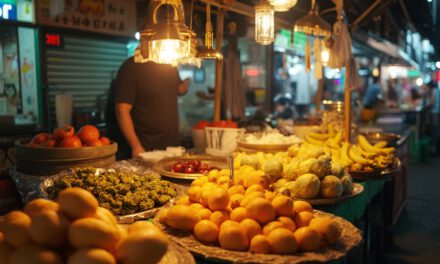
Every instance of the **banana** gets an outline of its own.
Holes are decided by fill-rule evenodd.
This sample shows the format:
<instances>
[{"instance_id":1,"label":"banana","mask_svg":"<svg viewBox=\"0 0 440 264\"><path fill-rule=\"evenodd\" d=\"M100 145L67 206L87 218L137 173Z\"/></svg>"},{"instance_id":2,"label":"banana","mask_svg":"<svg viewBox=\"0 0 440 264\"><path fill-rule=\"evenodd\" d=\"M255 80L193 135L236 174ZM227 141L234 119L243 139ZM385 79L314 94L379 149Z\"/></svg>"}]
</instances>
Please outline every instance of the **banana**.
<instances>
[{"instance_id":1,"label":"banana","mask_svg":"<svg viewBox=\"0 0 440 264\"><path fill-rule=\"evenodd\" d=\"M348 155L348 153L350 145L348 142L344 142L342 147L341 150L340 154L341 158L341 161L344 166L348 166L352 164L353 162Z\"/></svg>"},{"instance_id":2,"label":"banana","mask_svg":"<svg viewBox=\"0 0 440 264\"><path fill-rule=\"evenodd\" d=\"M380 152L386 155L394 153L396 149L394 147L388 147L390 148L385 148L379 149L382 151Z\"/></svg>"},{"instance_id":3,"label":"banana","mask_svg":"<svg viewBox=\"0 0 440 264\"><path fill-rule=\"evenodd\" d=\"M330 147L326 146L324 146L324 153L328 156L332 155L331 154L331 150Z\"/></svg>"},{"instance_id":4,"label":"banana","mask_svg":"<svg viewBox=\"0 0 440 264\"><path fill-rule=\"evenodd\" d=\"M374 147L379 148L383 148L387 146L387 142L385 141L379 141L381 142L377 142L374 146Z\"/></svg>"},{"instance_id":5,"label":"banana","mask_svg":"<svg viewBox=\"0 0 440 264\"><path fill-rule=\"evenodd\" d=\"M317 132L312 132L308 135L311 137L317 140L325 141L326 140L329 138L329 134L315 133Z\"/></svg>"},{"instance_id":6,"label":"banana","mask_svg":"<svg viewBox=\"0 0 440 264\"><path fill-rule=\"evenodd\" d=\"M312 144L321 146L325 144L325 142L311 137L309 134L307 137L306 135L306 140L307 142Z\"/></svg>"},{"instance_id":7,"label":"banana","mask_svg":"<svg viewBox=\"0 0 440 264\"><path fill-rule=\"evenodd\" d=\"M362 165L366 165L369 164L369 160L362 157L361 153L359 152L358 151L355 145L351 145L349 149L349 157L354 161Z\"/></svg>"},{"instance_id":8,"label":"banana","mask_svg":"<svg viewBox=\"0 0 440 264\"><path fill-rule=\"evenodd\" d=\"M360 135L358 135L358 142L359 144L365 151L373 153L379 153L383 150L379 148L377 148L371 145L365 137L366 136Z\"/></svg>"},{"instance_id":9,"label":"banana","mask_svg":"<svg viewBox=\"0 0 440 264\"><path fill-rule=\"evenodd\" d=\"M340 145L343 137L342 131L338 131L335 136L334 138L334 142L338 145Z\"/></svg>"},{"instance_id":10,"label":"banana","mask_svg":"<svg viewBox=\"0 0 440 264\"><path fill-rule=\"evenodd\" d=\"M330 138L334 138L336 134L336 132L334 128L333 124L329 124L328 127L328 133Z\"/></svg>"},{"instance_id":11,"label":"banana","mask_svg":"<svg viewBox=\"0 0 440 264\"><path fill-rule=\"evenodd\" d=\"M368 159L372 159L377 156L377 154L369 152L368 152L363 149L358 145L354 146L356 147L357 151L361 153L362 156Z\"/></svg>"},{"instance_id":12,"label":"banana","mask_svg":"<svg viewBox=\"0 0 440 264\"><path fill-rule=\"evenodd\" d=\"M339 150L331 149L330 152L331 150L331 155L332 161L339 163L340 163L340 152Z\"/></svg>"}]
</instances>

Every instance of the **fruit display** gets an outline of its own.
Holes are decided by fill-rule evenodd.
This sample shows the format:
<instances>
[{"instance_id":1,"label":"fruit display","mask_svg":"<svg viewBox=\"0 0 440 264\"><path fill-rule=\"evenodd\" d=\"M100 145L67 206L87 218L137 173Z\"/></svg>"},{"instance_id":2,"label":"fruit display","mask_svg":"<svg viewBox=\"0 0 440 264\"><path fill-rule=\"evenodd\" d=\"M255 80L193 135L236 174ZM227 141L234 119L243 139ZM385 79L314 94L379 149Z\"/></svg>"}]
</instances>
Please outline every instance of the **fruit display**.
<instances>
[{"instance_id":1,"label":"fruit display","mask_svg":"<svg viewBox=\"0 0 440 264\"><path fill-rule=\"evenodd\" d=\"M177 173L193 174L197 173L202 174L207 174L210 170L215 169L217 169L215 167L211 167L209 164L205 163L200 160L196 159L192 160L182 161L177 162L172 166L171 171Z\"/></svg>"},{"instance_id":2,"label":"fruit display","mask_svg":"<svg viewBox=\"0 0 440 264\"><path fill-rule=\"evenodd\" d=\"M333 160L352 171L362 171L369 172L389 169L393 167L394 163L394 153L396 149L393 147L387 147L387 141L381 141L372 146L364 135L358 135L357 140L357 144L350 144L346 142L342 142L342 132L332 133L329 128L329 133L325 134L315 133L311 133L306 139L306 141L317 146L324 146L325 152L330 155Z\"/></svg>"},{"instance_id":3,"label":"fruit display","mask_svg":"<svg viewBox=\"0 0 440 264\"><path fill-rule=\"evenodd\" d=\"M96 198L101 206L109 210L116 215L127 215L144 211L161 206L169 202L172 198L176 196L176 191L168 181L162 180L159 175L153 174L139 175L132 173L110 170L106 170L91 168L84 168L80 169L76 169L64 176L53 179L53 184L45 190L51 199L55 199L62 190L72 187L78 187L90 191Z\"/></svg>"},{"instance_id":4,"label":"fruit display","mask_svg":"<svg viewBox=\"0 0 440 264\"><path fill-rule=\"evenodd\" d=\"M162 210L156 218L159 222L173 229L191 232L196 240L202 243L218 245L223 249L235 251L249 252L261 254L270 254L291 255L297 252L313 252L337 242L341 234L341 229L337 222L327 218L316 216L312 206L304 201L295 201L288 197L264 189L264 186L257 183L247 186L232 182L225 178L226 171L221 171L217 173L211 173L207 176L203 176L193 182L185 197L180 198L174 207Z\"/></svg>"},{"instance_id":5,"label":"fruit display","mask_svg":"<svg viewBox=\"0 0 440 264\"><path fill-rule=\"evenodd\" d=\"M327 154L323 146L318 146L305 142L305 143L292 145L287 152L279 152L274 154L259 152L255 154L238 153L234 159L235 177L237 182L247 187L253 184L257 183L268 189L299 199L332 198L338 198L352 193L353 189L353 182L351 177L346 171L344 166Z\"/></svg>"},{"instance_id":6,"label":"fruit display","mask_svg":"<svg viewBox=\"0 0 440 264\"><path fill-rule=\"evenodd\" d=\"M94 147L107 145L111 145L111 141L106 137L101 137L99 130L95 126L89 125L84 125L75 135L75 129L71 126L67 126L60 128L55 128L52 134L46 133L39 133L33 137L27 146L32 147L41 147L52 148L54 147L65 148Z\"/></svg>"},{"instance_id":7,"label":"fruit display","mask_svg":"<svg viewBox=\"0 0 440 264\"><path fill-rule=\"evenodd\" d=\"M98 206L98 202L92 194L80 188L69 188L59 193L56 202L43 199L37 199L26 204L23 211L13 211L5 215L4 219L0 224L0 255L1 263L16 264L59 264L63 263L74 264L97 263L115 264L158 263L166 253L170 242L167 237L156 227L152 224L147 222L137 222L127 227L118 225L113 214L106 209Z\"/></svg>"}]
</instances>

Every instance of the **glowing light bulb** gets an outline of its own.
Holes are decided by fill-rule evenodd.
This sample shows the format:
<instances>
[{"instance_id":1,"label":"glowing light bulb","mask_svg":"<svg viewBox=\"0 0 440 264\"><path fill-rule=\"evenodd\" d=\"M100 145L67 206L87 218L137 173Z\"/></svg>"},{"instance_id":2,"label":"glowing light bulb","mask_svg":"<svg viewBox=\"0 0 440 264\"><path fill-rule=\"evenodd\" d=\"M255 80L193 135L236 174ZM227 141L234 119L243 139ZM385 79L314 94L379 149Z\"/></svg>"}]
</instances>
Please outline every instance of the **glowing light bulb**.
<instances>
[{"instance_id":1,"label":"glowing light bulb","mask_svg":"<svg viewBox=\"0 0 440 264\"><path fill-rule=\"evenodd\" d=\"M274 10L277 12L282 12L287 11L291 8L297 4L297 0L270 0L270 3L273 7L274 5Z\"/></svg>"},{"instance_id":2,"label":"glowing light bulb","mask_svg":"<svg viewBox=\"0 0 440 264\"><path fill-rule=\"evenodd\" d=\"M187 42L177 39L164 39L162 40L156 40L150 42L150 49L152 56L156 62L166 64L177 65L179 60L187 56L189 49Z\"/></svg>"},{"instance_id":3,"label":"glowing light bulb","mask_svg":"<svg viewBox=\"0 0 440 264\"><path fill-rule=\"evenodd\" d=\"M329 59L330 55L328 50L327 49L323 49L321 52L321 60L324 65L326 65L329 61Z\"/></svg>"},{"instance_id":4,"label":"glowing light bulb","mask_svg":"<svg viewBox=\"0 0 440 264\"><path fill-rule=\"evenodd\" d=\"M416 79L416 85L418 86L422 86L423 84L423 79L419 77L419 78Z\"/></svg>"},{"instance_id":5,"label":"glowing light bulb","mask_svg":"<svg viewBox=\"0 0 440 264\"><path fill-rule=\"evenodd\" d=\"M267 45L271 44L274 40L274 10L272 6L266 2L263 2L255 6L255 41L262 45Z\"/></svg>"}]
</instances>

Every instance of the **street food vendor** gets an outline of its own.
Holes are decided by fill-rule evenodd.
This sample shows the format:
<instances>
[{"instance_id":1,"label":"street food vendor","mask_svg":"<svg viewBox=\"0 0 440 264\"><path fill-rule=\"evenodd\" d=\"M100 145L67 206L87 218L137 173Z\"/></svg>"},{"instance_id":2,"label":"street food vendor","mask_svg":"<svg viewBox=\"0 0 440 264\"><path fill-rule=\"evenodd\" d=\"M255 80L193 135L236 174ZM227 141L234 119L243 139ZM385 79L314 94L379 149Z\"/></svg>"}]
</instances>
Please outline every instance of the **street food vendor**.
<instances>
[{"instance_id":1,"label":"street food vendor","mask_svg":"<svg viewBox=\"0 0 440 264\"><path fill-rule=\"evenodd\" d=\"M178 108L177 97L187 93L189 85L189 79L181 80L178 72L176 68L169 65L161 64L157 64L152 62L142 63L135 63L133 57L129 57L120 67L116 81L115 106L116 114L120 128L123 134L131 148L132 157L136 157L140 153L144 152L147 150L164 149L168 146L179 146L179 131Z\"/></svg>"}]
</instances>

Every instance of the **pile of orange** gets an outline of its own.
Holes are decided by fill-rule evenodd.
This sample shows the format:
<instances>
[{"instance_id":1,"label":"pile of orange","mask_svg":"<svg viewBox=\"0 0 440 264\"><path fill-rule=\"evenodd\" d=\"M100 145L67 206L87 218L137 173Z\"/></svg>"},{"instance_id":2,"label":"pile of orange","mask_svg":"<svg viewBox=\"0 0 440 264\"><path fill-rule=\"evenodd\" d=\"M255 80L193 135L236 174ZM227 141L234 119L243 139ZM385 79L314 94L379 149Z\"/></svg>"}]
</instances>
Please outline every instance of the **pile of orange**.
<instances>
[{"instance_id":1,"label":"pile of orange","mask_svg":"<svg viewBox=\"0 0 440 264\"><path fill-rule=\"evenodd\" d=\"M338 241L341 232L338 223L330 219L321 217L315 217L312 206L308 203L303 201L294 201L290 198L282 195L278 195L265 189L259 184L252 185L247 188L241 185L232 185L224 181L221 176L217 178L211 178L207 175L195 180L185 196L178 200L174 207L161 211L158 217L158 221L175 229L191 231L196 239L202 242L217 245L225 249L239 251L247 251L263 254L280 254L285 255L292 254L298 251L303 252L314 251Z\"/></svg>"}]
</instances>

